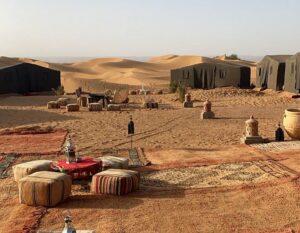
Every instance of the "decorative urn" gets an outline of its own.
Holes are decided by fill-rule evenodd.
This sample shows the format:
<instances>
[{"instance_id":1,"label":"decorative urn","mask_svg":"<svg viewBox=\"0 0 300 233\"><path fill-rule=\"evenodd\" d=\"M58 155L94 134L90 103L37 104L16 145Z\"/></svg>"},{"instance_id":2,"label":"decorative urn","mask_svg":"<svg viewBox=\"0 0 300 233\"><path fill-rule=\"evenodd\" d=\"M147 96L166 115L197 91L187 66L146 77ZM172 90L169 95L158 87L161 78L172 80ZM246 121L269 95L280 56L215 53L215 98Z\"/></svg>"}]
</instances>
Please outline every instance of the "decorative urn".
<instances>
[{"instance_id":1,"label":"decorative urn","mask_svg":"<svg viewBox=\"0 0 300 233\"><path fill-rule=\"evenodd\" d=\"M207 99L204 103L204 112L211 112L212 103Z\"/></svg>"},{"instance_id":2,"label":"decorative urn","mask_svg":"<svg viewBox=\"0 0 300 233\"><path fill-rule=\"evenodd\" d=\"M254 120L253 114L248 121L247 119L246 123L245 121L246 129L246 137L252 137L259 136L258 133L258 122L255 118Z\"/></svg>"}]
</instances>

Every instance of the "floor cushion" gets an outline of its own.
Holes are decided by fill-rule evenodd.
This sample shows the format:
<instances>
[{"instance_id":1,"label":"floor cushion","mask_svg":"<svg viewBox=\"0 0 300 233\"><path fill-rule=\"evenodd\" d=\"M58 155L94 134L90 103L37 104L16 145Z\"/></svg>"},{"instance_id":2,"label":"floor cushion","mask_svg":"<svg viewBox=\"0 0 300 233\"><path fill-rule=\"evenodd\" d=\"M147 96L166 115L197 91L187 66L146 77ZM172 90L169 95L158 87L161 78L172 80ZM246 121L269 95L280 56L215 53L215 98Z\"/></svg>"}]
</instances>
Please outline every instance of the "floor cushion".
<instances>
[{"instance_id":1,"label":"floor cushion","mask_svg":"<svg viewBox=\"0 0 300 233\"><path fill-rule=\"evenodd\" d=\"M123 195L131 192L135 190L139 189L140 178L140 174L138 172L129 170L117 169L110 169L103 171L94 175L92 179L91 190L92 193L97 194Z\"/></svg>"},{"instance_id":2,"label":"floor cushion","mask_svg":"<svg viewBox=\"0 0 300 233\"><path fill-rule=\"evenodd\" d=\"M50 164L53 162L50 160L36 160L19 164L18 164L12 167L15 181L18 181L22 178L36 172L41 171L50 171Z\"/></svg>"},{"instance_id":3,"label":"floor cushion","mask_svg":"<svg viewBox=\"0 0 300 233\"><path fill-rule=\"evenodd\" d=\"M128 167L129 159L125 158L118 157L114 156L102 156L97 159L102 161L102 168L106 170L107 169L113 168L120 169L128 169Z\"/></svg>"},{"instance_id":4,"label":"floor cushion","mask_svg":"<svg viewBox=\"0 0 300 233\"><path fill-rule=\"evenodd\" d=\"M20 203L32 206L40 206L38 205L50 207L54 206L63 201L70 195L72 182L71 178L69 175L62 173L46 171L41 171L32 174L21 179L20 179L18 184L19 190L19 199Z\"/></svg>"}]
</instances>

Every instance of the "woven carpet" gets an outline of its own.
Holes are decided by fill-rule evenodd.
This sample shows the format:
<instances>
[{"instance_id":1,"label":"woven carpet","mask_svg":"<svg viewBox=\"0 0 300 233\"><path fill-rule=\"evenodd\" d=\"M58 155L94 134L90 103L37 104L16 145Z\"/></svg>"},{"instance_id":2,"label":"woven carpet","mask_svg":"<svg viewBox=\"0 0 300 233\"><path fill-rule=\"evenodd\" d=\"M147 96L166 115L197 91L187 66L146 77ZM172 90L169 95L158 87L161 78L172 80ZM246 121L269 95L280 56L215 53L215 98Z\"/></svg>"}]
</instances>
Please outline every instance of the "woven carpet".
<instances>
[{"instance_id":1,"label":"woven carpet","mask_svg":"<svg viewBox=\"0 0 300 233\"><path fill-rule=\"evenodd\" d=\"M0 156L0 179L6 178L10 175L8 173L9 168L14 161L15 161L17 157L16 154L7 154L9 155L4 155Z\"/></svg>"},{"instance_id":2,"label":"woven carpet","mask_svg":"<svg viewBox=\"0 0 300 233\"><path fill-rule=\"evenodd\" d=\"M300 141L286 141L282 142L274 142L258 144L253 144L250 146L263 151L271 152L275 153L279 153L287 151L296 150L300 150Z\"/></svg>"},{"instance_id":3,"label":"woven carpet","mask_svg":"<svg viewBox=\"0 0 300 233\"><path fill-rule=\"evenodd\" d=\"M63 130L58 130L44 131L40 129L36 130L36 131L31 128L30 130L14 131L5 131L0 133L0 154L5 154L14 153L20 155L32 155L37 154L41 155L56 154L60 153L63 144L65 140L66 134L67 136L67 131Z\"/></svg>"},{"instance_id":4,"label":"woven carpet","mask_svg":"<svg viewBox=\"0 0 300 233\"><path fill-rule=\"evenodd\" d=\"M296 175L276 162L269 160L267 161L262 161L248 162L224 164L206 166L183 168L177 168L169 169L147 172L143 172L141 178L141 188L147 189L150 188L170 189L193 188L206 188L227 186L242 185L252 183L256 183L275 180L281 178L293 177Z\"/></svg>"}]
</instances>

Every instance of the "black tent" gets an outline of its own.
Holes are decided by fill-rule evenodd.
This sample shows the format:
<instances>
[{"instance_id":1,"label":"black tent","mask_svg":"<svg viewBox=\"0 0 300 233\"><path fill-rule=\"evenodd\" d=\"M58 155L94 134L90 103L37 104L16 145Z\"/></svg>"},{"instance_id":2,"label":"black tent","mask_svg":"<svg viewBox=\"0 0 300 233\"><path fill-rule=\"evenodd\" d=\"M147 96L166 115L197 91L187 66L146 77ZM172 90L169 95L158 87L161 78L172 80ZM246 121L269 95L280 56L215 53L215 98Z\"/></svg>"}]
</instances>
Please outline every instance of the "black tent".
<instances>
[{"instance_id":1,"label":"black tent","mask_svg":"<svg viewBox=\"0 0 300 233\"><path fill-rule=\"evenodd\" d=\"M256 86L260 88L266 89L267 88L275 90L283 90L284 80L285 73L286 61L290 56L291 55L266 55L257 65Z\"/></svg>"},{"instance_id":2,"label":"black tent","mask_svg":"<svg viewBox=\"0 0 300 233\"><path fill-rule=\"evenodd\" d=\"M26 63L16 63L9 66L0 66L0 94L11 93L18 93L23 94L31 92L36 92L51 91L52 88L56 88L61 85L60 75L60 71L58 71L51 69L42 67L34 64Z\"/></svg>"},{"instance_id":3,"label":"black tent","mask_svg":"<svg viewBox=\"0 0 300 233\"><path fill-rule=\"evenodd\" d=\"M176 69L171 70L171 82L177 83L181 82L188 86L193 88L212 89L216 87L220 87L233 86L243 88L250 88L250 75L251 71L249 67L226 63L202 63Z\"/></svg>"},{"instance_id":4,"label":"black tent","mask_svg":"<svg viewBox=\"0 0 300 233\"><path fill-rule=\"evenodd\" d=\"M296 93L300 93L300 53L298 53L294 55L287 59L286 64L285 77L284 86L284 90L289 92Z\"/></svg>"}]
</instances>

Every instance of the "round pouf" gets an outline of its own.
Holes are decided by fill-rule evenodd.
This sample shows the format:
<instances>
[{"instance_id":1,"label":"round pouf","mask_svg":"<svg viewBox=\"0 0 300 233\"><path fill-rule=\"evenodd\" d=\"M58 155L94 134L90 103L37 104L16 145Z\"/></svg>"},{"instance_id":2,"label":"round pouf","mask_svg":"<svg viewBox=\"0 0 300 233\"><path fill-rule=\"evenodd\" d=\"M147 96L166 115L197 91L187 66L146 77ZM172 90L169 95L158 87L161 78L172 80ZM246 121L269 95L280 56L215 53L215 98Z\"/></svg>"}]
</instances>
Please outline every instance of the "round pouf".
<instances>
[{"instance_id":1,"label":"round pouf","mask_svg":"<svg viewBox=\"0 0 300 233\"><path fill-rule=\"evenodd\" d=\"M124 195L133 191L139 189L140 178L140 174L138 172L129 170L115 169L108 169L108 170L95 174L92 179L91 189L91 193L98 194Z\"/></svg>"},{"instance_id":2,"label":"round pouf","mask_svg":"<svg viewBox=\"0 0 300 233\"><path fill-rule=\"evenodd\" d=\"M88 107L89 111L102 111L102 105L99 103L90 103Z\"/></svg>"},{"instance_id":3,"label":"round pouf","mask_svg":"<svg viewBox=\"0 0 300 233\"><path fill-rule=\"evenodd\" d=\"M69 104L66 106L67 112L72 112L79 111L79 107L80 108L78 104Z\"/></svg>"},{"instance_id":4,"label":"round pouf","mask_svg":"<svg viewBox=\"0 0 300 233\"><path fill-rule=\"evenodd\" d=\"M50 207L54 206L63 201L70 195L72 182L71 176L61 173L45 171L40 171L42 172L37 172L23 178L19 180L18 186L19 190L19 199L20 203L32 206L46 206Z\"/></svg>"}]
</instances>

